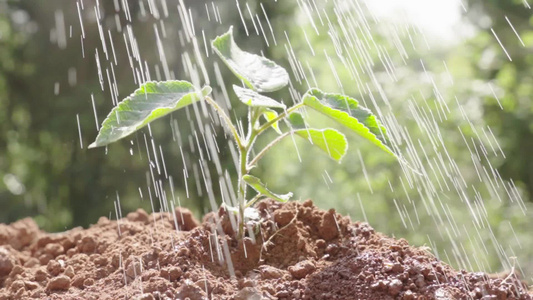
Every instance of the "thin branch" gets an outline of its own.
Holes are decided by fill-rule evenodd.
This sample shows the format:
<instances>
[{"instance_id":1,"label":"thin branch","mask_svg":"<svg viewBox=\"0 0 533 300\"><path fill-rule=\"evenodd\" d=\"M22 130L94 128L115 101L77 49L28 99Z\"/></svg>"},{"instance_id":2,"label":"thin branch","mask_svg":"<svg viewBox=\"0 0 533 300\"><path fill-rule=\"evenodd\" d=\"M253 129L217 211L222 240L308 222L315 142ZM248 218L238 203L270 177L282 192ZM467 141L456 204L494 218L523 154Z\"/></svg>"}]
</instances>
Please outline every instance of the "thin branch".
<instances>
[{"instance_id":1,"label":"thin branch","mask_svg":"<svg viewBox=\"0 0 533 300\"><path fill-rule=\"evenodd\" d=\"M239 148L239 149L243 149L244 147L242 140L237 131L231 120L226 114L222 108L210 97L205 97L205 100L216 110L220 117L224 120L226 124L229 128L233 135L235 140L236 141Z\"/></svg>"},{"instance_id":2,"label":"thin branch","mask_svg":"<svg viewBox=\"0 0 533 300\"><path fill-rule=\"evenodd\" d=\"M245 207L248 208L248 207L252 207L254 203L263 197L265 195L263 195L259 193L256 196L246 203Z\"/></svg>"},{"instance_id":3,"label":"thin branch","mask_svg":"<svg viewBox=\"0 0 533 300\"><path fill-rule=\"evenodd\" d=\"M296 104L285 111L279 115L275 118L262 125L257 131L259 136L259 134L260 134L271 126L275 123L282 119L286 117L291 113L296 110L304 106L304 103L302 102L297 104Z\"/></svg>"},{"instance_id":4,"label":"thin branch","mask_svg":"<svg viewBox=\"0 0 533 300\"><path fill-rule=\"evenodd\" d=\"M252 145L253 144L253 140L256 136L257 132L255 128L255 124L261 115L257 107L249 107L248 112L248 118L249 122L248 133L246 137L246 141L248 146Z\"/></svg>"},{"instance_id":5,"label":"thin branch","mask_svg":"<svg viewBox=\"0 0 533 300\"><path fill-rule=\"evenodd\" d=\"M292 131L288 131L290 132L283 133L283 134L279 136L271 142L256 155L253 159L248 165L248 167L255 165L266 153L269 150L278 143L284 138L292 134L294 132Z\"/></svg>"}]
</instances>

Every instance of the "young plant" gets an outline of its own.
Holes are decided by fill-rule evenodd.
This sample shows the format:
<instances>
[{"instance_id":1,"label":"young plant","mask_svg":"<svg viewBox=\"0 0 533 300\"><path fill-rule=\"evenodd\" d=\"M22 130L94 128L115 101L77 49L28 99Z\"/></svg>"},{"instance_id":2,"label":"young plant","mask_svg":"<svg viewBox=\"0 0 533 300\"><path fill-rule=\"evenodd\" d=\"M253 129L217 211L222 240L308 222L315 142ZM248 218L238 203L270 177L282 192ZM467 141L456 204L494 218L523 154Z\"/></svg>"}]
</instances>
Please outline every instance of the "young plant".
<instances>
[{"instance_id":1,"label":"young plant","mask_svg":"<svg viewBox=\"0 0 533 300\"><path fill-rule=\"evenodd\" d=\"M292 193L276 194L267 189L260 179L250 174L251 170L272 147L288 136L300 136L329 155L333 160L340 161L348 149L348 144L345 136L334 128L320 129L310 128L306 125L305 117L297 111L305 107L319 112L358 134L384 151L398 158L389 146L386 129L370 110L359 105L358 101L346 95L325 93L314 88L307 91L300 102L290 107L260 93L276 91L288 85L289 77L287 71L269 59L241 50L233 40L232 27L228 32L212 40L212 49L237 77L244 83L246 88L233 85L233 90L241 101L248 106L248 133L244 136L240 135L235 126L219 105L209 95L212 89L208 85L200 89L185 81L147 82L117 105L105 119L94 143L89 148L108 145L133 133L152 121L198 101L205 101L215 109L230 131L239 151L238 188L238 208L229 208L238 212L238 239L244 236L245 210L253 205L258 200L264 196L285 203L292 197ZM271 127L280 135L265 147L257 151L257 155L251 159L252 149L257 138ZM289 129L283 133L279 128L278 121L287 120ZM247 197L247 185L258 193L252 198ZM262 122L261 117L267 120Z\"/></svg>"}]
</instances>

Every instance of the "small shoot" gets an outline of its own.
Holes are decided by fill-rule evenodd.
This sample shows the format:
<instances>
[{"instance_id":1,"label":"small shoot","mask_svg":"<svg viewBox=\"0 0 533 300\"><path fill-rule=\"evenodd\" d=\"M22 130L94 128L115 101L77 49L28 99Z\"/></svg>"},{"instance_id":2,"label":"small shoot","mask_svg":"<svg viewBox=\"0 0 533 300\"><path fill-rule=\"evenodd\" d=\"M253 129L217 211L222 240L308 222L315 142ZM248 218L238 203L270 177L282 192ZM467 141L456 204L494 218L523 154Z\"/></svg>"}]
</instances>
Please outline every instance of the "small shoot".
<instances>
[{"instance_id":1,"label":"small shoot","mask_svg":"<svg viewBox=\"0 0 533 300\"><path fill-rule=\"evenodd\" d=\"M277 118L278 117L278 113L274 110L270 109L265 109L263 112L263 116L267 122L269 122ZM282 134L282 133L279 127L278 121L275 121L271 126L278 134Z\"/></svg>"},{"instance_id":2,"label":"small shoot","mask_svg":"<svg viewBox=\"0 0 533 300\"><path fill-rule=\"evenodd\" d=\"M292 193L280 194L270 191L260 179L250 174L257 165L259 160L274 146L288 136L299 136L325 152L331 158L336 161L341 161L348 149L348 142L343 133L331 128L319 129L308 127L304 116L297 111L305 106L325 115L364 138L386 152L399 159L400 157L391 149L386 129L370 110L359 105L358 101L346 95L325 93L317 89L312 89L306 92L301 102L287 108L286 104L259 93L279 90L288 84L289 78L287 71L269 59L241 50L233 39L232 27L228 32L212 40L212 48L219 57L247 87L233 86L234 91L241 102L248 106L248 133L242 135L237 131L236 127L215 100L209 97L212 89L208 86L199 88L186 81L147 82L116 106L105 119L95 141L89 148L104 146L128 136L153 121L181 108L199 101L206 101L220 117L230 131L239 151L238 186L238 207L227 207L228 211L237 214L239 223L237 238L243 238L245 233L244 226L247 219L256 219L260 216L252 206L257 200L267 197L285 203L292 197ZM250 158L256 139L269 128L273 128L279 135L262 149L256 149L257 156ZM258 192L252 199L247 198L247 186ZM282 120L288 121L288 128L282 130L279 125Z\"/></svg>"}]
</instances>

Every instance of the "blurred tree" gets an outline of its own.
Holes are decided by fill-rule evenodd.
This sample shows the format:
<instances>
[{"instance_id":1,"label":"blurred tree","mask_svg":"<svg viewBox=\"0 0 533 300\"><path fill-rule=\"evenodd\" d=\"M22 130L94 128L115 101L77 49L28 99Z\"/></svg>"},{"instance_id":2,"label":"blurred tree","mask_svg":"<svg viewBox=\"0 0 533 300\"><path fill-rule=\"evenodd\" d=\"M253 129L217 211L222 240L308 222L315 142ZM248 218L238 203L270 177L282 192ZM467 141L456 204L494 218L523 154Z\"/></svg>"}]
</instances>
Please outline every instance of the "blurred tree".
<instances>
[{"instance_id":1,"label":"blurred tree","mask_svg":"<svg viewBox=\"0 0 533 300\"><path fill-rule=\"evenodd\" d=\"M193 111L179 112L169 120L157 122L150 127L155 141L153 149L148 130L112 147L88 151L86 147L96 135L93 100L99 124L113 105L114 95L119 102L139 85L135 76L149 76L154 80L177 78L190 80L194 69L200 73L200 63L192 43L186 41L183 19L178 9L180 1L168 1L152 7L149 1L128 2L106 1L90 1L77 2L64 0L42 2L24 1L0 1L0 130L0 201L5 209L0 211L0 222L10 222L25 216L34 216L42 228L53 231L94 223L100 215L115 216L114 202L119 200L125 212L139 207L158 210L164 200L171 199L168 175L173 177L175 195L182 204L201 213L210 210L201 176L200 158L202 149L197 147L202 142L202 136L193 134L201 123L195 121ZM245 29L234 2L227 0L217 2L186 0L185 4L192 19L200 56L204 59L208 78L217 79L214 63L218 63L220 78L227 83L238 83L214 55L205 58L203 34L207 42L234 24L237 42L251 51L268 54L269 48L251 25L261 20L266 31L265 12L273 24L289 21L295 4L248 1L240 4L244 18L249 27ZM233 174L232 157L223 134L218 134L223 167ZM165 199L155 191L154 183L164 184L169 196ZM222 103L225 95L219 87L214 90ZM243 117L238 105L232 117ZM156 168L156 161L161 164L163 152L167 163ZM83 150L78 132L78 117L82 136ZM184 178L183 168L187 168L190 178ZM236 101L230 92L228 101ZM165 66L160 50L165 52ZM153 157L154 149L160 158ZM215 174L214 167L210 165L211 173ZM181 159L180 146L185 157ZM147 149L152 158L148 160Z\"/></svg>"},{"instance_id":2,"label":"blurred tree","mask_svg":"<svg viewBox=\"0 0 533 300\"><path fill-rule=\"evenodd\" d=\"M19 108L14 101L10 101L10 87L20 81L27 75L32 72L32 63L23 61L20 51L27 41L32 29L33 28L24 22L25 14L12 14L6 2L0 2L0 200L3 208L0 212L0 218L5 219L11 214L19 216L24 214L28 200L21 196L27 191L22 176L29 171L28 168L31 163L33 153L18 142L18 128L27 126L28 115L25 111ZM28 161L28 165L20 165L21 156ZM12 197L16 197L15 202L7 199Z\"/></svg>"},{"instance_id":3,"label":"blurred tree","mask_svg":"<svg viewBox=\"0 0 533 300\"><path fill-rule=\"evenodd\" d=\"M533 66L533 31L531 27L533 20L531 10L526 1L514 0L472 1L468 2L468 9L465 17L480 29L477 35L467 43L468 51L475 77L491 82L494 93L488 94L483 105L485 118L488 124L494 129L494 133L501 139L507 159L501 161L498 167L503 177L507 179L512 179L527 191L529 200L533 202L533 162L530 158L533 151L533 106L532 102L533 88L533 76L531 70ZM505 49L495 42L495 33Z\"/></svg>"}]
</instances>

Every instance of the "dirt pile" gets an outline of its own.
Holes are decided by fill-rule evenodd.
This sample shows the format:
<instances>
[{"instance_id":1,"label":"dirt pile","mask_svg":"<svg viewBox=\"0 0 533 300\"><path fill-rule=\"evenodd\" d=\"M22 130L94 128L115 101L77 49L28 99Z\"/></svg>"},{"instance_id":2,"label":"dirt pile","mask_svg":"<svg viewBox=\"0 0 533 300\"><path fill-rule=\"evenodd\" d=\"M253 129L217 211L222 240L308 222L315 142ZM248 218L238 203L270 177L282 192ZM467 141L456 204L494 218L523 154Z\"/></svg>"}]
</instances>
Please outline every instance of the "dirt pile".
<instances>
[{"instance_id":1,"label":"dirt pile","mask_svg":"<svg viewBox=\"0 0 533 300\"><path fill-rule=\"evenodd\" d=\"M250 228L249 233L254 235L239 242L227 235L213 234L219 230L231 232L230 219L224 211L207 215L202 224L198 223L187 209L178 209L173 213L156 213L151 215L139 210L118 221L111 221L104 217L88 229L76 228L63 233L53 234L41 232L30 218L7 225L0 225L0 299L188 299L425 299L533 299L526 286L513 275L502 278L493 278L481 273L458 272L438 260L424 249L411 247L405 240L395 240L376 232L366 223L354 222L332 211L320 211L309 201L283 204L267 201L258 204L263 221L260 226ZM229 257L233 265L235 276L231 276L228 267Z\"/></svg>"}]
</instances>

